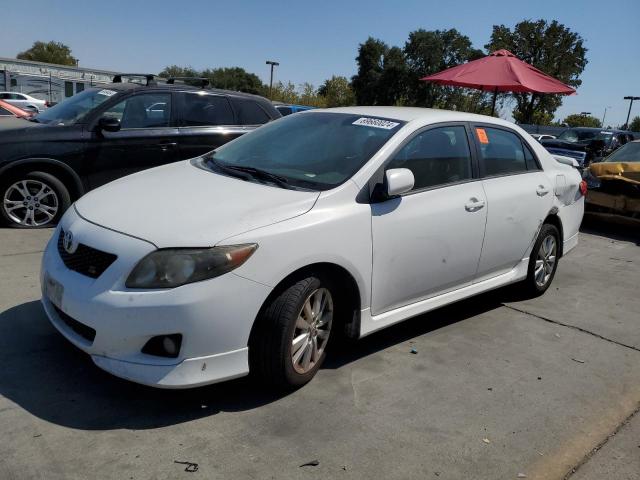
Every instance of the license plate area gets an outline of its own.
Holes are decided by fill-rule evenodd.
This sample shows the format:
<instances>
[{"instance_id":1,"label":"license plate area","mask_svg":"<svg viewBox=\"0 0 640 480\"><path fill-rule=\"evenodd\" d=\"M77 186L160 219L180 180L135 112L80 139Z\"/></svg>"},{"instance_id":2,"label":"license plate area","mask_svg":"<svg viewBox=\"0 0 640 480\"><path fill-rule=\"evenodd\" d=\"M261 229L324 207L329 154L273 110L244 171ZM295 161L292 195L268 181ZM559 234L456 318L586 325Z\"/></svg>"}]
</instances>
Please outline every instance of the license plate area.
<instances>
[{"instance_id":1,"label":"license plate area","mask_svg":"<svg viewBox=\"0 0 640 480\"><path fill-rule=\"evenodd\" d=\"M44 293L46 297L53 304L57 307L62 310L62 305L64 293L64 286L45 272L44 281Z\"/></svg>"}]
</instances>

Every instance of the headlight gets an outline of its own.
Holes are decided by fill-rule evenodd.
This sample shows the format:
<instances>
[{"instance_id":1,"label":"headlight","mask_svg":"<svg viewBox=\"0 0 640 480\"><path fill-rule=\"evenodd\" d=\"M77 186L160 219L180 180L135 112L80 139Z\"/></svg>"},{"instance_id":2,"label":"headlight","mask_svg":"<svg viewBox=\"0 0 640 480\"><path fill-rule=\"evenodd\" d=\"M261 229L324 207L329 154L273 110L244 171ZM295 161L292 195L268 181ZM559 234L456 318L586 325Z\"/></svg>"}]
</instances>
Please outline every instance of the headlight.
<instances>
[{"instance_id":1,"label":"headlight","mask_svg":"<svg viewBox=\"0 0 640 480\"><path fill-rule=\"evenodd\" d=\"M150 253L139 262L128 277L126 283L126 287L151 289L158 288L171 288L186 284L216 277L224 274L240 266L254 253L258 246L257 244L243 244L245 245L222 246L205 249L163 249Z\"/></svg>"}]
</instances>

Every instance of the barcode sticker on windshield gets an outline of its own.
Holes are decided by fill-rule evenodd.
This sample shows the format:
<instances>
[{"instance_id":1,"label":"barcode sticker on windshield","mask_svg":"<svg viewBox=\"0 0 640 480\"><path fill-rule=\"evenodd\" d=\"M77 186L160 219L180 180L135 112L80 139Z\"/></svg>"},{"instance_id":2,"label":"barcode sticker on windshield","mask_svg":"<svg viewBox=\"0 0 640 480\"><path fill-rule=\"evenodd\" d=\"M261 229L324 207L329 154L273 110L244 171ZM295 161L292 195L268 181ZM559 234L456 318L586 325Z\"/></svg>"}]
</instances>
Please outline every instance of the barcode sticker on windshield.
<instances>
[{"instance_id":1,"label":"barcode sticker on windshield","mask_svg":"<svg viewBox=\"0 0 640 480\"><path fill-rule=\"evenodd\" d=\"M366 126L383 129L390 130L394 128L399 125L399 123L381 119L373 118L362 117L352 123L354 125Z\"/></svg>"},{"instance_id":2,"label":"barcode sticker on windshield","mask_svg":"<svg viewBox=\"0 0 640 480\"><path fill-rule=\"evenodd\" d=\"M118 92L106 89L104 89L96 93L99 95L107 96L109 97L114 95Z\"/></svg>"}]
</instances>

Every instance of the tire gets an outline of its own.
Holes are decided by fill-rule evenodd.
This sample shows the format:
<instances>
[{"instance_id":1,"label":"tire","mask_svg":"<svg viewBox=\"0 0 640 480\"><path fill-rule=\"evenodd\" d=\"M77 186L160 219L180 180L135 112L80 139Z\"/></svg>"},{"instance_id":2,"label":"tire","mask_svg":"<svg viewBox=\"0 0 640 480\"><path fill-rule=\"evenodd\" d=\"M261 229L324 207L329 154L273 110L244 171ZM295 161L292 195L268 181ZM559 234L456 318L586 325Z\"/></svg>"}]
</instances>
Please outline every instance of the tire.
<instances>
[{"instance_id":1,"label":"tire","mask_svg":"<svg viewBox=\"0 0 640 480\"><path fill-rule=\"evenodd\" d=\"M305 278L293 281L282 289L273 298L269 299L257 321L256 329L253 333L249 348L250 371L252 375L262 382L278 389L290 390L303 386L314 377L326 356L327 346L331 336L331 327L335 326L334 313L335 290L328 281L317 276L313 275ZM301 322L305 322L308 318L312 319L305 331ZM325 307L314 310L313 305L317 301ZM320 310L320 316L316 310Z\"/></svg>"},{"instance_id":2,"label":"tire","mask_svg":"<svg viewBox=\"0 0 640 480\"><path fill-rule=\"evenodd\" d=\"M69 191L59 179L49 173L37 171L13 175L9 175L7 179L0 182L0 219L7 226L15 228L42 228L54 226L59 220L71 203Z\"/></svg>"},{"instance_id":3,"label":"tire","mask_svg":"<svg viewBox=\"0 0 640 480\"><path fill-rule=\"evenodd\" d=\"M533 248L530 257L527 276L523 283L525 288L530 296L534 297L542 295L550 286L557 270L560 235L558 230L554 225L548 224L544 224L541 229Z\"/></svg>"}]
</instances>

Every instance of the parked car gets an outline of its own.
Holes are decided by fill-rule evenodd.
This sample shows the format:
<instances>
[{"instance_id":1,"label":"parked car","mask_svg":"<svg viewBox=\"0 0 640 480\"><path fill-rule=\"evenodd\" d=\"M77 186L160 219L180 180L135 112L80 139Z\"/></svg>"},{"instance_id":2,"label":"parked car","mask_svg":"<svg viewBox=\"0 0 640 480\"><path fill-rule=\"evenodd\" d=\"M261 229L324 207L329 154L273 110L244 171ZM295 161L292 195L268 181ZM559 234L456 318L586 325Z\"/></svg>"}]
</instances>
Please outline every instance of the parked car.
<instances>
[{"instance_id":1,"label":"parked car","mask_svg":"<svg viewBox=\"0 0 640 480\"><path fill-rule=\"evenodd\" d=\"M545 139L541 140L542 144L550 153L575 158L579 163L581 167L587 167L591 162L600 160L603 157L608 155L621 146L634 139L634 133L620 130L604 130L596 128L580 127L582 128L571 128L564 131L555 139Z\"/></svg>"},{"instance_id":2,"label":"parked car","mask_svg":"<svg viewBox=\"0 0 640 480\"><path fill-rule=\"evenodd\" d=\"M538 141L545 140L549 140L556 139L557 137L553 135L549 134L534 134L536 133L530 135Z\"/></svg>"},{"instance_id":3,"label":"parked car","mask_svg":"<svg viewBox=\"0 0 640 480\"><path fill-rule=\"evenodd\" d=\"M612 153L601 162L592 163L585 173L584 177L588 184L589 190L586 200L586 206L587 210L609 216L624 217L628 219L633 219L640 224L640 141L633 141L626 144Z\"/></svg>"},{"instance_id":4,"label":"parked car","mask_svg":"<svg viewBox=\"0 0 640 480\"><path fill-rule=\"evenodd\" d=\"M0 118L5 118L9 117L16 118L22 118L27 119L33 116L33 114L21 108L15 106L3 100L0 100Z\"/></svg>"},{"instance_id":5,"label":"parked car","mask_svg":"<svg viewBox=\"0 0 640 480\"><path fill-rule=\"evenodd\" d=\"M308 110L314 109L316 107L298 105L292 104L276 104L275 107L281 114L282 116L286 116L295 113Z\"/></svg>"},{"instance_id":6,"label":"parked car","mask_svg":"<svg viewBox=\"0 0 640 480\"><path fill-rule=\"evenodd\" d=\"M4 199L0 218L6 225L27 228L49 226L56 223L71 202L90 190L118 178L141 170L203 154L269 121L281 116L269 101L261 97L242 93L200 88L181 84L156 84L149 80L147 84L131 83L114 83L106 87L90 88L41 113L19 129L0 132L0 197Z\"/></svg>"},{"instance_id":7,"label":"parked car","mask_svg":"<svg viewBox=\"0 0 640 480\"><path fill-rule=\"evenodd\" d=\"M47 101L38 99L29 95L17 92L4 92L0 92L0 100L3 100L15 106L28 110L38 112L44 111L49 106Z\"/></svg>"},{"instance_id":8,"label":"parked car","mask_svg":"<svg viewBox=\"0 0 640 480\"><path fill-rule=\"evenodd\" d=\"M88 193L66 212L46 248L42 263L42 303L51 322L68 340L89 354L100 368L126 379L156 387L179 388L204 385L253 373L272 384L292 388L308 382L321 367L329 343L342 334L355 339L443 305L518 281L522 290L537 296L549 289L560 258L576 245L584 204L584 183L576 168L560 163L520 128L497 118L440 110L393 107L351 107L304 112L273 122L200 157L132 175Z\"/></svg>"}]
</instances>

